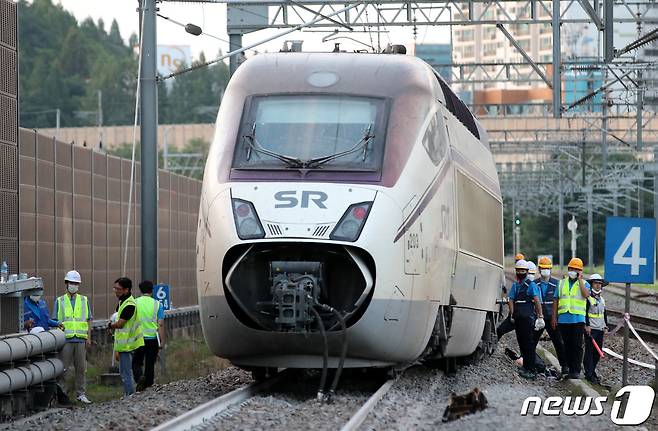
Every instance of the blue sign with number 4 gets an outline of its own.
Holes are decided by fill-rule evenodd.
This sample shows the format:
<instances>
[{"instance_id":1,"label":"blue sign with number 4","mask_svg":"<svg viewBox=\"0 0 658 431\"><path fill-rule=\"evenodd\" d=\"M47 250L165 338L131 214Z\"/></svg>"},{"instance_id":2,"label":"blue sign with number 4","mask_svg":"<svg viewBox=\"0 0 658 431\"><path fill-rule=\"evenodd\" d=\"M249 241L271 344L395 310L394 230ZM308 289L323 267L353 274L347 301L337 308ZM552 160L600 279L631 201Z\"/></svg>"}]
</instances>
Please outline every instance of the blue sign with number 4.
<instances>
[{"instance_id":1,"label":"blue sign with number 4","mask_svg":"<svg viewBox=\"0 0 658 431\"><path fill-rule=\"evenodd\" d=\"M165 311L170 309L171 307L170 294L170 290L169 285L163 284L159 284L154 287L153 298L160 302L162 306Z\"/></svg>"},{"instance_id":2,"label":"blue sign with number 4","mask_svg":"<svg viewBox=\"0 0 658 431\"><path fill-rule=\"evenodd\" d=\"M654 283L654 259L656 232L656 219L617 217L607 217L606 222L605 253L605 280L613 282L648 284Z\"/></svg>"}]
</instances>

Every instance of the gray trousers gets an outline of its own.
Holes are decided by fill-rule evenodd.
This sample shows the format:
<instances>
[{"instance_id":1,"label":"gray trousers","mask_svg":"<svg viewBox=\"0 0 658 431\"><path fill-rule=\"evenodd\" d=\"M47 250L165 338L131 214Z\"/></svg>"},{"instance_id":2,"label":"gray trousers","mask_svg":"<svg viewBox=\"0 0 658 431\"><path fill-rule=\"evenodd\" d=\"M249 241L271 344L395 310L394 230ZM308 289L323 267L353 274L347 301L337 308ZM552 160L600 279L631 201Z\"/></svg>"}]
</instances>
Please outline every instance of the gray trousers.
<instances>
[{"instance_id":1,"label":"gray trousers","mask_svg":"<svg viewBox=\"0 0 658 431\"><path fill-rule=\"evenodd\" d=\"M72 365L75 369L75 387L77 396L85 394L86 388L86 345L84 342L80 343L66 342L61 351L61 358L63 362L64 372L60 378L62 384ZM67 392L71 392L69 389Z\"/></svg>"}]
</instances>

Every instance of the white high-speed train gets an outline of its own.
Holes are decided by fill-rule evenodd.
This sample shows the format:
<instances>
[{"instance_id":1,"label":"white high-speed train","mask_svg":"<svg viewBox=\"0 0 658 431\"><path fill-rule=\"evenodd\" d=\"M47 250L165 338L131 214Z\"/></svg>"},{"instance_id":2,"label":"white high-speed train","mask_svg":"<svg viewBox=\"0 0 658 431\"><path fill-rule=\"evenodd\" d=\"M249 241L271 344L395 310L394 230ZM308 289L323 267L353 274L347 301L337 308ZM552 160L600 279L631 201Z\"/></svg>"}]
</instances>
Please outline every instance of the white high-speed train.
<instances>
[{"instance_id":1,"label":"white high-speed train","mask_svg":"<svg viewBox=\"0 0 658 431\"><path fill-rule=\"evenodd\" d=\"M203 332L211 351L241 367L259 371L271 367L320 368L327 359L329 367L337 367L345 347L345 367L393 366L421 360L467 356L479 349L491 353L496 343L495 330L503 273L503 241L502 202L497 174L484 129L430 66L418 59L407 55L340 53L281 53L257 55L243 63L229 83L218 116L216 130L205 169L197 238L197 280ZM347 340L344 346L341 319L346 325Z\"/></svg>"}]
</instances>

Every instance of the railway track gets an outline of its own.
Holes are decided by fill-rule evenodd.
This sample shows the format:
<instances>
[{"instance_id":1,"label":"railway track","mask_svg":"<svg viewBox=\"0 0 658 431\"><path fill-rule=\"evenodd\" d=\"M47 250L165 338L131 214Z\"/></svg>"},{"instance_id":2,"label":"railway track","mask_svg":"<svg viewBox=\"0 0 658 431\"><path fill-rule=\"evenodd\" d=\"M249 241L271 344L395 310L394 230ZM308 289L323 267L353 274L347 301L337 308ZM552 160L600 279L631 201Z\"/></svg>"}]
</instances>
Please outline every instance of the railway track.
<instances>
[{"instance_id":1,"label":"railway track","mask_svg":"<svg viewBox=\"0 0 658 431\"><path fill-rule=\"evenodd\" d=\"M290 373L286 370L262 382L250 384L216 398L156 427L152 431L183 431L199 429L224 429L222 422L225 416L239 414L228 412L239 405L245 405L256 396L269 394L280 383L284 382L286 378L292 377ZM363 404L355 406L349 420L341 427L341 431L352 431L357 429L365 420L381 398L389 391L396 379L387 379Z\"/></svg>"}]
</instances>

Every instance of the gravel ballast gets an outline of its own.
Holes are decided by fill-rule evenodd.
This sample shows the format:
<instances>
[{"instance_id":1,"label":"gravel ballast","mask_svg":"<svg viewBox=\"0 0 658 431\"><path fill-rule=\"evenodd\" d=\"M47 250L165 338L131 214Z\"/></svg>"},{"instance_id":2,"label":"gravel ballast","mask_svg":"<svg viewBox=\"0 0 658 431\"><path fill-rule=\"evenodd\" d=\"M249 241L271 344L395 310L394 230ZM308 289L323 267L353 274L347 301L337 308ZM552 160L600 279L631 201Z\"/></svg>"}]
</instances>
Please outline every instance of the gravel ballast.
<instances>
[{"instance_id":1,"label":"gravel ballast","mask_svg":"<svg viewBox=\"0 0 658 431\"><path fill-rule=\"evenodd\" d=\"M298 371L291 373L271 391L254 397L244 403L230 408L203 426L193 428L197 430L261 430L265 429L286 430L333 430L340 429L380 386L385 380L381 373L365 372L358 370L346 370L331 404L319 403L316 398L319 381L318 374ZM327 381L332 382L330 377Z\"/></svg>"},{"instance_id":2,"label":"gravel ballast","mask_svg":"<svg viewBox=\"0 0 658 431\"><path fill-rule=\"evenodd\" d=\"M568 382L541 377L531 382L518 376L519 367L505 356L504 348L509 347L519 352L513 332L503 337L495 353L478 364L460 367L456 375L449 377L442 372L421 367L412 368L405 373L382 400L361 429L370 430L392 429L397 430L415 429L426 430L444 429L449 430L473 430L494 429L498 430L557 429L580 427L591 429L611 429L615 426L610 419L610 406L606 405L604 415L576 417L562 414L558 416L521 416L520 412L524 400L530 396L537 396L543 399L555 395L569 396L574 389ZM481 388L488 400L490 408L451 422L442 423L443 412L448 403L451 391L460 394L468 392L476 387ZM651 422L647 422L644 429L651 429Z\"/></svg>"},{"instance_id":3,"label":"gravel ballast","mask_svg":"<svg viewBox=\"0 0 658 431\"><path fill-rule=\"evenodd\" d=\"M191 380L178 381L163 385L155 385L147 390L122 399L52 412L39 415L33 419L22 420L16 424L0 423L0 429L11 431L28 430L51 431L86 430L145 431L186 412L194 407L251 382L251 377L247 372L234 368L227 368L207 376Z\"/></svg>"}]
</instances>

